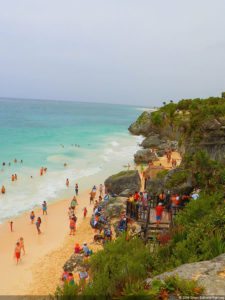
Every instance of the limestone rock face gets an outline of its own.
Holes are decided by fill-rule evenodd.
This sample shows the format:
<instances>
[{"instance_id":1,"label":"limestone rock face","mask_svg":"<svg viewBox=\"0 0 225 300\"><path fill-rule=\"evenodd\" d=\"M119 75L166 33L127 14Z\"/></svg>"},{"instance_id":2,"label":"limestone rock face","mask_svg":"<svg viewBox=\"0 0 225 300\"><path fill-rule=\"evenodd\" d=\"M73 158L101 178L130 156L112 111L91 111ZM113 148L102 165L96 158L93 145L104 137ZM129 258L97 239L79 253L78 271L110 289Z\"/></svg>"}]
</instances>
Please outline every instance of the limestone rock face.
<instances>
[{"instance_id":1,"label":"limestone rock face","mask_svg":"<svg viewBox=\"0 0 225 300\"><path fill-rule=\"evenodd\" d=\"M216 160L221 161L225 161L225 117L221 117L209 119L207 119L205 115L201 117L206 119L199 127L187 134L186 127L188 128L189 121L187 120L186 125L178 126L175 124L170 124L169 122L165 122L160 126L154 125L151 119L151 114L148 112L144 112L129 128L130 132L135 135L143 135L146 137L142 143L141 146L145 148L145 149L153 147L157 148L160 151L166 148L172 148L173 150L177 149L183 155L186 153L194 153L199 150L205 151L209 154L210 158ZM177 141L175 144L170 141ZM178 140L179 142L179 148L178 145Z\"/></svg>"},{"instance_id":2,"label":"limestone rock face","mask_svg":"<svg viewBox=\"0 0 225 300\"><path fill-rule=\"evenodd\" d=\"M182 168L171 169L163 178L155 178L151 180L151 179L147 181L147 190L149 190L153 192L158 194L162 191L165 191L170 190L171 193L175 193L179 194L190 193L193 189L194 188L192 184L191 177L192 176L188 176L182 181L179 180L180 174L182 174L183 170ZM177 181L178 182L174 181L173 182L172 186L170 186L170 182L172 177L176 173Z\"/></svg>"},{"instance_id":3,"label":"limestone rock face","mask_svg":"<svg viewBox=\"0 0 225 300\"><path fill-rule=\"evenodd\" d=\"M185 147L187 152L188 151L190 152L196 149L202 149L206 151L212 159L220 161L225 161L225 118L221 118L210 120L212 121L207 121L202 125L201 130L201 141L200 139L199 144L197 147L193 147L193 143L186 143Z\"/></svg>"},{"instance_id":4,"label":"limestone rock face","mask_svg":"<svg viewBox=\"0 0 225 300\"><path fill-rule=\"evenodd\" d=\"M208 261L204 261L182 265L170 272L166 272L155 277L146 280L147 284L151 284L152 280L159 279L163 280L167 277L177 275L182 278L186 279L190 279L197 280L198 283L205 288L204 295L225 295L225 253L213 259Z\"/></svg>"},{"instance_id":5,"label":"limestone rock face","mask_svg":"<svg viewBox=\"0 0 225 300\"><path fill-rule=\"evenodd\" d=\"M81 265L82 265L83 261L83 254L72 254L71 256L66 262L63 267L64 271L73 272L74 270L75 269Z\"/></svg>"},{"instance_id":6,"label":"limestone rock face","mask_svg":"<svg viewBox=\"0 0 225 300\"><path fill-rule=\"evenodd\" d=\"M151 119L151 113L147 112L143 112L135 122L131 124L129 128L128 129L132 134L137 135L142 135L146 136L149 135L150 131L154 131L153 125Z\"/></svg>"},{"instance_id":7,"label":"limestone rock face","mask_svg":"<svg viewBox=\"0 0 225 300\"><path fill-rule=\"evenodd\" d=\"M118 195L122 194L123 196L127 196L131 193L134 193L135 191L139 191L141 186L141 182L140 177L138 171L137 171L131 170L133 171L123 171L117 174L113 175L109 177L105 180L105 186L108 192L110 192Z\"/></svg>"},{"instance_id":8,"label":"limestone rock face","mask_svg":"<svg viewBox=\"0 0 225 300\"><path fill-rule=\"evenodd\" d=\"M150 148L159 147L159 145L160 145L164 142L166 142L160 139L159 134L155 134L148 136L146 139L145 138L141 144L142 147L145 148Z\"/></svg>"},{"instance_id":9,"label":"limestone rock face","mask_svg":"<svg viewBox=\"0 0 225 300\"><path fill-rule=\"evenodd\" d=\"M157 161L158 159L155 153L151 152L150 149L142 149L144 150L139 150L135 153L134 158L135 163L149 163L151 161Z\"/></svg>"}]
</instances>

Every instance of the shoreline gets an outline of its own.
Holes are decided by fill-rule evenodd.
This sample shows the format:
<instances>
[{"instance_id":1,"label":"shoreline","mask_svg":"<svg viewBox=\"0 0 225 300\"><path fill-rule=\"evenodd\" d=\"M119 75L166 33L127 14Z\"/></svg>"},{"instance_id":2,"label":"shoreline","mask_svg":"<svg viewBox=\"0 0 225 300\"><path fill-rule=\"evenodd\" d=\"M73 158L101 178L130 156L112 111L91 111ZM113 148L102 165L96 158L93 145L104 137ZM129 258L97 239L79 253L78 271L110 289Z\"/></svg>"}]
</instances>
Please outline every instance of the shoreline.
<instances>
[{"instance_id":1,"label":"shoreline","mask_svg":"<svg viewBox=\"0 0 225 300\"><path fill-rule=\"evenodd\" d=\"M48 206L48 216L42 216L42 210L38 209L34 210L36 216L41 216L42 220L41 228L42 234L38 235L35 224L30 224L29 212L27 212L17 218L16 226L14 232L10 232L9 223L4 223L0 228L0 234L5 243L1 245L0 266L1 264L0 273L0 295L25 295L30 293L31 286L33 282L33 268L40 261L58 249L62 248L67 240L69 239L74 246L76 236L69 236L69 219L67 213L71 199L64 199ZM76 210L77 222L77 229L83 221L82 212L83 207L86 206L88 210L88 217L92 212L91 206L89 204L89 192L87 189L77 197L79 205ZM21 236L25 239L24 240L26 255L21 254L22 261L17 265L13 257L14 246L16 242ZM62 269L61 264L58 268ZM72 253L73 249L71 248L70 252ZM12 278L9 282L8 278ZM4 276L7 272L7 277ZM40 295L40 289L38 289L39 293Z\"/></svg>"},{"instance_id":2,"label":"shoreline","mask_svg":"<svg viewBox=\"0 0 225 300\"><path fill-rule=\"evenodd\" d=\"M29 216L31 210L26 211L21 214L3 221L0 225L0 236L4 242L0 247L0 263L1 267L0 272L0 295L23 295L32 294L36 295L45 294L49 294L48 290L42 290L40 281L49 282L49 274L44 281L39 279L44 275L40 273L36 281L35 279L37 272L42 267L44 261L44 266L43 272L49 266L50 271L55 261L53 260L50 265L44 258L52 257L53 253L61 253L60 249L64 249L68 242L70 246L68 250L69 256L73 253L73 247L75 243L76 235L69 238L69 229L68 208L74 194L74 189L72 183L69 190L66 192L68 196L56 199L48 203L48 216L42 216L41 201L38 207L33 208L36 217L40 216L42 220L41 228L42 234L38 235L35 223L31 226ZM87 218L91 216L93 207L89 205L89 193L94 183L98 188L100 183L104 183L104 180L114 172L121 171L123 166L121 161L116 161L116 164L111 168L107 168L96 174L81 178L78 182L80 195L77 198L79 204L76 211L77 221L77 228L82 231L83 211L81 211L85 205L88 210ZM17 266L13 256L15 244L20 237L24 238L25 251L27 252L25 256L21 255L23 261ZM84 238L81 242L88 241L93 239L93 233L88 221L86 228L89 234L83 234ZM61 271L57 275L57 281L59 277L63 266L68 257L65 253L61 264L56 264L56 269ZM14 232L10 232L10 227L9 222L11 219L14 223ZM35 286L39 286L36 292L31 288ZM126 162L134 163L126 157ZM15 205L19 204L15 200ZM10 282L7 278L11 278ZM4 276L7 272L7 277Z\"/></svg>"}]
</instances>

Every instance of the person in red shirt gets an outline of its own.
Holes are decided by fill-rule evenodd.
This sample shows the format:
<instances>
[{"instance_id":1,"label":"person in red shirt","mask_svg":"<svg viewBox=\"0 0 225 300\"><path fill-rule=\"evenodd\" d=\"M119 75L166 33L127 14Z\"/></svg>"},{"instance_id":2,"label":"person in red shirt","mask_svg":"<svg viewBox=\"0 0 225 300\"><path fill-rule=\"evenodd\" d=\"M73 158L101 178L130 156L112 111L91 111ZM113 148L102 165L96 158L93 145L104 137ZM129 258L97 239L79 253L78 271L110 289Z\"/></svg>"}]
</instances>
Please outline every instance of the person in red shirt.
<instances>
[{"instance_id":1,"label":"person in red shirt","mask_svg":"<svg viewBox=\"0 0 225 300\"><path fill-rule=\"evenodd\" d=\"M81 252L81 248L79 244L77 243L75 244L74 253L77 254Z\"/></svg>"},{"instance_id":2,"label":"person in red shirt","mask_svg":"<svg viewBox=\"0 0 225 300\"><path fill-rule=\"evenodd\" d=\"M161 222L163 210L164 209L162 205L162 203L160 203L156 206L155 210L156 214L156 222L158 226L160 222Z\"/></svg>"},{"instance_id":3,"label":"person in red shirt","mask_svg":"<svg viewBox=\"0 0 225 300\"><path fill-rule=\"evenodd\" d=\"M87 209L88 208L84 207L83 212L83 217L86 218L87 213Z\"/></svg>"},{"instance_id":4,"label":"person in red shirt","mask_svg":"<svg viewBox=\"0 0 225 300\"><path fill-rule=\"evenodd\" d=\"M134 200L135 202L139 201L140 196L138 192L136 191L134 195Z\"/></svg>"}]
</instances>

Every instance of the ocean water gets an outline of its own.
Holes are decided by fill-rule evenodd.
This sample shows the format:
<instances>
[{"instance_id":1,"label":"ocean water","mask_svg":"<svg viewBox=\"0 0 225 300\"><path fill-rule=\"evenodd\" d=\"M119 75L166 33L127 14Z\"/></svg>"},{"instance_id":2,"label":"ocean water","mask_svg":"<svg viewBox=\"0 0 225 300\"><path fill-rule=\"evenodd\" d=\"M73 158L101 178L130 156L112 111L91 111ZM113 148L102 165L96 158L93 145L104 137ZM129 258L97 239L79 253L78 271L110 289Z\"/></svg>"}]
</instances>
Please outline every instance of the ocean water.
<instances>
[{"instance_id":1,"label":"ocean water","mask_svg":"<svg viewBox=\"0 0 225 300\"><path fill-rule=\"evenodd\" d=\"M108 175L120 170L128 163L132 163L134 153L138 147L138 139L128 133L127 127L137 118L143 108L123 105L101 104L55 101L19 100L0 99L0 186L4 184L6 188L6 195L0 195L0 222L5 219L10 218L41 204L43 200L52 201L70 196L74 193L74 186L77 181L82 189L87 188L87 183L91 182L89 179L94 177ZM40 176L40 170L41 166L49 168L45 176ZM16 173L19 179L15 182L11 182L11 175ZM67 177L70 181L70 189L66 188L65 183ZM18 163L13 163L16 158ZM68 167L63 167L65 162Z\"/></svg>"}]
</instances>

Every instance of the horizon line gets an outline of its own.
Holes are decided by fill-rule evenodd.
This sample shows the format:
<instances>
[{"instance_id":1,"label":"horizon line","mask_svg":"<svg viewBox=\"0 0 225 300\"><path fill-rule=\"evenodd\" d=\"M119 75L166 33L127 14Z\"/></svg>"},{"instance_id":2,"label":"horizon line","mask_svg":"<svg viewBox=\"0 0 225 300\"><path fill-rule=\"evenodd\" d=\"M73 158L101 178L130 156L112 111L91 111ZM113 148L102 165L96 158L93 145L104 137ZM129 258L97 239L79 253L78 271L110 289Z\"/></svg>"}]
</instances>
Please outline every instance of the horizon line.
<instances>
[{"instance_id":1,"label":"horizon line","mask_svg":"<svg viewBox=\"0 0 225 300\"><path fill-rule=\"evenodd\" d=\"M29 98L17 97L19 98L14 97L6 96L8 97L1 96L0 98L0 102L2 100L21 100L30 101L28 100L34 101L38 101L45 102L43 101L61 102L73 102L78 103L95 104L100 104L113 105L130 106L137 107L141 107L143 108L147 106L145 105L140 104L142 105L126 104L120 103L102 102L95 102L83 101L63 99L58 99L40 98L42 99L34 98ZM153 107L148 107L148 106L146 107L151 108Z\"/></svg>"}]
</instances>

